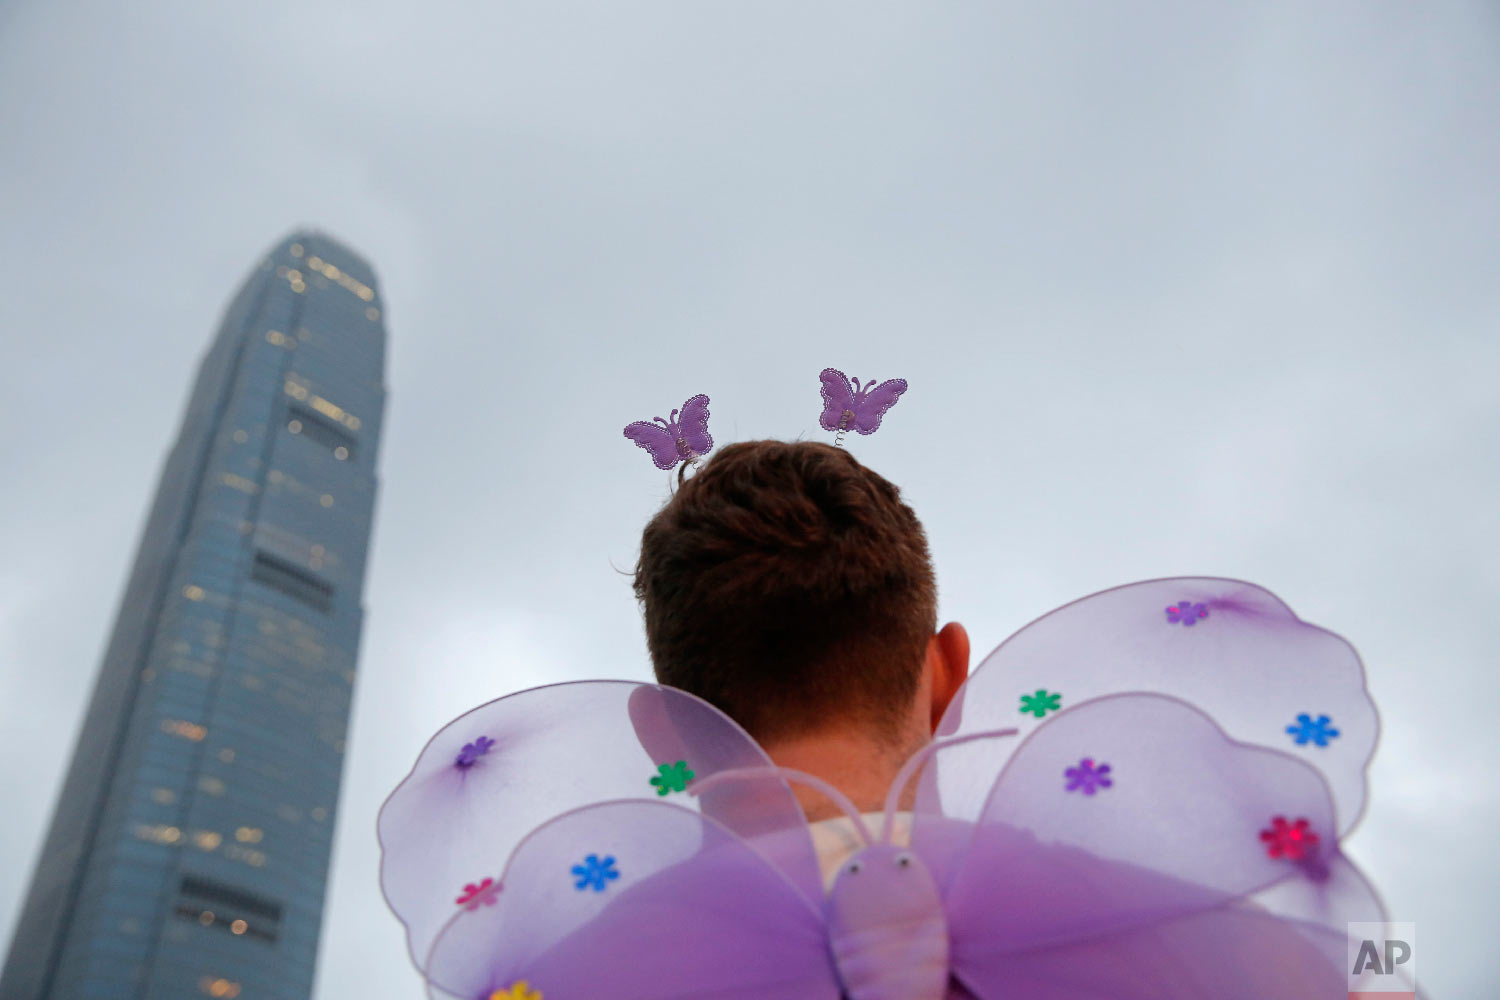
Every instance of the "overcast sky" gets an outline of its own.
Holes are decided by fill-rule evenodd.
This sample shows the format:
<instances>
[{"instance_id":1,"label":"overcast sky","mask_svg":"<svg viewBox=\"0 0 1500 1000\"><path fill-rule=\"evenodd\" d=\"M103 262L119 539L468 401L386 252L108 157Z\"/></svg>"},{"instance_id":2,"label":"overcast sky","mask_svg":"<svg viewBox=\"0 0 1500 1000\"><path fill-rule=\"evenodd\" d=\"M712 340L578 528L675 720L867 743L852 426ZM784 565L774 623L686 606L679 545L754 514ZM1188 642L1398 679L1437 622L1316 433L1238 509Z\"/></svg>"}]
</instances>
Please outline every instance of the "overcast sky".
<instances>
[{"instance_id":1,"label":"overcast sky","mask_svg":"<svg viewBox=\"0 0 1500 1000\"><path fill-rule=\"evenodd\" d=\"M431 734L457 713L512 690L567 678L650 676L638 615L624 574L667 481L619 431L707 392L716 441L826 436L816 426L820 368L912 384L877 436L850 440L856 455L901 485L930 531L945 616L968 624L979 657L1021 624L1071 598L1134 579L1195 573L1252 579L1361 650L1385 725L1365 821L1346 846L1384 891L1394 919L1418 922L1421 979L1438 1000L1491 991L1496 793L1500 451L1500 14L1493 3L843 3L669 4L48 2L0 4L0 706L0 941L8 941L165 455L198 363L230 294L271 244L297 225L323 228L372 260L388 307L390 393L361 663L319 970L319 998L420 996L399 927L378 893L375 812Z\"/></svg>"}]
</instances>

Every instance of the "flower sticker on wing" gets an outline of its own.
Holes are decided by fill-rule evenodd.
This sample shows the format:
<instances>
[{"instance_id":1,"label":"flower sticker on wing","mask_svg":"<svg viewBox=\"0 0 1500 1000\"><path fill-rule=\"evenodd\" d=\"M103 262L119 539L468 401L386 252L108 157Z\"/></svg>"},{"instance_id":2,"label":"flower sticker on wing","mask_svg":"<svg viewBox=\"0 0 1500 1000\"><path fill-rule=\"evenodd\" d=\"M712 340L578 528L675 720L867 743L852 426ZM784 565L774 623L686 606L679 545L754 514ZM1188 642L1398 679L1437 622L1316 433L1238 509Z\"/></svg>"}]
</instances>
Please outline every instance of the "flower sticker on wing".
<instances>
[{"instance_id":1,"label":"flower sticker on wing","mask_svg":"<svg viewBox=\"0 0 1500 1000\"><path fill-rule=\"evenodd\" d=\"M1168 624L1181 624L1186 627L1191 627L1199 620L1207 617L1208 610L1205 604L1188 601L1180 601L1165 608Z\"/></svg>"},{"instance_id":2,"label":"flower sticker on wing","mask_svg":"<svg viewBox=\"0 0 1500 1000\"><path fill-rule=\"evenodd\" d=\"M1302 861L1311 853L1320 840L1317 834L1311 831L1309 819L1301 818L1289 823L1285 816L1274 816L1271 827L1260 832L1259 839L1267 845L1266 849L1268 856L1274 859L1284 858L1291 861Z\"/></svg>"},{"instance_id":3,"label":"flower sticker on wing","mask_svg":"<svg viewBox=\"0 0 1500 1000\"><path fill-rule=\"evenodd\" d=\"M571 872L579 880L575 885L575 889L582 891L590 888L597 892L604 892L608 881L620 878L620 873L615 869L616 862L614 856L607 856L601 859L597 854L589 854L582 863L573 866Z\"/></svg>"},{"instance_id":4,"label":"flower sticker on wing","mask_svg":"<svg viewBox=\"0 0 1500 1000\"><path fill-rule=\"evenodd\" d=\"M1286 726L1285 731L1292 736L1298 745L1304 745L1310 742L1320 747L1328 746L1330 740L1339 737L1339 730L1332 727L1329 715L1320 715L1315 719L1308 713L1299 713L1295 724Z\"/></svg>"},{"instance_id":5,"label":"flower sticker on wing","mask_svg":"<svg viewBox=\"0 0 1500 1000\"><path fill-rule=\"evenodd\" d=\"M1082 791L1085 795L1092 796L1098 791L1112 786L1113 780L1108 776L1112 768L1107 764L1096 765L1092 758L1083 758L1076 767L1070 767L1065 770L1065 776L1068 780L1066 791Z\"/></svg>"},{"instance_id":6,"label":"flower sticker on wing","mask_svg":"<svg viewBox=\"0 0 1500 1000\"><path fill-rule=\"evenodd\" d=\"M685 791L687 783L693 779L695 773L688 769L685 760L679 760L672 764L658 764L658 775L650 778L649 783L656 788L658 796L665 796L672 792L681 792Z\"/></svg>"},{"instance_id":7,"label":"flower sticker on wing","mask_svg":"<svg viewBox=\"0 0 1500 1000\"><path fill-rule=\"evenodd\" d=\"M1022 714L1031 713L1037 718L1042 718L1050 711L1059 710L1061 702L1061 693L1049 692L1044 689L1038 689L1033 695L1022 695L1020 699L1020 710Z\"/></svg>"}]
</instances>

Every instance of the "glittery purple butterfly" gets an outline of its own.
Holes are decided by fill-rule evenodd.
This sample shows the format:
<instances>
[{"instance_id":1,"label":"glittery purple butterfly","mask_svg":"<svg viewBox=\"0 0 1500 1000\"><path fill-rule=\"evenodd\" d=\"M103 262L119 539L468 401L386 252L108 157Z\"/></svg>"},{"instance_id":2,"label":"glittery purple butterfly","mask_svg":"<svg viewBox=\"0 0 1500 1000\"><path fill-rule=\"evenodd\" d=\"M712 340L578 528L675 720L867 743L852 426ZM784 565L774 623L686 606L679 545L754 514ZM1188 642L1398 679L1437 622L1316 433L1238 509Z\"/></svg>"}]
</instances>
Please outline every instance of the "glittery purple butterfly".
<instances>
[{"instance_id":1,"label":"glittery purple butterfly","mask_svg":"<svg viewBox=\"0 0 1500 1000\"><path fill-rule=\"evenodd\" d=\"M861 388L858 378L851 380L840 371L828 367L820 373L821 392L825 405L820 417L820 424L825 430L836 431L852 429L863 435L873 434L879 427L883 416L909 387L904 379L892 379L875 386L873 378Z\"/></svg>"},{"instance_id":2,"label":"glittery purple butterfly","mask_svg":"<svg viewBox=\"0 0 1500 1000\"><path fill-rule=\"evenodd\" d=\"M707 427L709 397L700 393L686 401L681 409L672 409L670 419L654 418L657 423L646 421L632 422L624 428L624 436L649 452L655 465L660 469L669 470L685 459L691 461L708 453L714 445Z\"/></svg>"}]
</instances>

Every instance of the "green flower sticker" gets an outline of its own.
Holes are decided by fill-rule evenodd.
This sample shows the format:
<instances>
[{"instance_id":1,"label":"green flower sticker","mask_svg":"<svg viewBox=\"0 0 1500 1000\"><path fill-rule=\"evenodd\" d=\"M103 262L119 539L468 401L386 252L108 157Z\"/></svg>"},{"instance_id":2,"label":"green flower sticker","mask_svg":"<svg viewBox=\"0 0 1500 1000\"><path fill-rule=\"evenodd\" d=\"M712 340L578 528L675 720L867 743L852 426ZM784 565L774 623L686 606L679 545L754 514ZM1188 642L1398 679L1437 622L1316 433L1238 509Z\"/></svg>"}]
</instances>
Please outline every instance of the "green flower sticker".
<instances>
[{"instance_id":1,"label":"green flower sticker","mask_svg":"<svg viewBox=\"0 0 1500 1000\"><path fill-rule=\"evenodd\" d=\"M685 760L679 760L672 764L664 764L658 765L658 775L650 778L650 784L656 787L658 796L665 796L672 792L683 792L688 781L692 780L695 773L688 769Z\"/></svg>"},{"instance_id":2,"label":"green flower sticker","mask_svg":"<svg viewBox=\"0 0 1500 1000\"><path fill-rule=\"evenodd\" d=\"M1022 695L1020 699L1020 712L1024 714L1029 712L1041 719L1048 711L1059 710L1062 696L1058 693L1050 693L1043 689L1038 689L1034 695Z\"/></svg>"}]
</instances>

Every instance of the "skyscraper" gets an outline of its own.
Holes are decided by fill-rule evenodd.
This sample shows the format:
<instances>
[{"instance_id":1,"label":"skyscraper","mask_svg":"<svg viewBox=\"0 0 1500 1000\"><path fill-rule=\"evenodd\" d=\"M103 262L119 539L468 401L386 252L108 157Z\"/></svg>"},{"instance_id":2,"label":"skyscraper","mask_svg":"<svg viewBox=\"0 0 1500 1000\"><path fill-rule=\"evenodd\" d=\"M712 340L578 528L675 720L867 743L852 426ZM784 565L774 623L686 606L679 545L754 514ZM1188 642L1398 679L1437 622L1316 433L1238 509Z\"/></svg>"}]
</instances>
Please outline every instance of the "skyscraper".
<instances>
[{"instance_id":1,"label":"skyscraper","mask_svg":"<svg viewBox=\"0 0 1500 1000\"><path fill-rule=\"evenodd\" d=\"M191 996L304 999L311 991L363 610L361 600L376 483L375 466L384 400L385 329L374 275L365 260L326 236L304 231L278 244L237 292L202 363L178 439L169 453L81 731L0 980L2 1000L180 1000Z\"/></svg>"}]
</instances>

